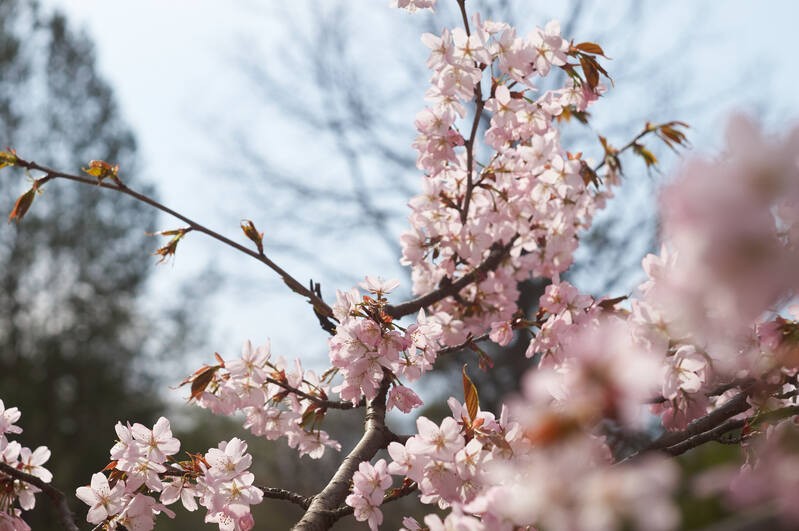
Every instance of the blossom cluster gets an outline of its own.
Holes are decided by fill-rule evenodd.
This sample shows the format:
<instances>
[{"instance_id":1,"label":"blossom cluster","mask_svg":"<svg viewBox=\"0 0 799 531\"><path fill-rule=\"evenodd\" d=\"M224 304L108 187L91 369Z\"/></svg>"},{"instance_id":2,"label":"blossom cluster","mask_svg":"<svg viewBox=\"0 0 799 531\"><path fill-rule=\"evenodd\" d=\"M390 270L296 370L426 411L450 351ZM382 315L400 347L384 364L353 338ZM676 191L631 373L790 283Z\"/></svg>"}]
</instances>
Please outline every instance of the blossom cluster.
<instances>
[{"instance_id":1,"label":"blossom cluster","mask_svg":"<svg viewBox=\"0 0 799 531\"><path fill-rule=\"evenodd\" d=\"M484 278L434 306L434 315L446 315L443 340L448 344L460 343L470 334L477 337L492 323L509 321L516 308L518 282L532 276L553 277L569 268L580 231L590 226L596 209L602 207L610 191L592 186L592 172L580 155L567 153L560 144L560 133L553 122L565 112L582 112L600 95L602 88L571 75L563 88L535 95L537 79L547 76L554 67L566 67L569 55L578 54L561 35L556 21L521 38L508 24L482 20L476 15L469 29L446 30L440 35L424 34L423 41L432 51L427 65L434 71L426 98L432 105L417 115L417 167L424 172L423 193L411 200L410 231L402 235L403 264L412 266L414 293L425 293L474 269L495 252L507 251L499 266L486 273ZM483 161L476 161L476 126L483 111L490 112L490 125L483 139L493 153ZM469 101L477 101L475 120L466 120ZM615 170L610 169L605 184L615 183ZM459 130L459 124L472 128L472 133Z\"/></svg>"},{"instance_id":2,"label":"blossom cluster","mask_svg":"<svg viewBox=\"0 0 799 531\"><path fill-rule=\"evenodd\" d=\"M376 531L384 519L380 507L387 489L391 486L392 481L387 469L387 462L381 459L373 465L367 461L361 462L358 470L353 475L353 483L352 492L346 499L347 505L353 507L356 520L361 521L366 521L372 531Z\"/></svg>"},{"instance_id":3,"label":"blossom cluster","mask_svg":"<svg viewBox=\"0 0 799 531\"><path fill-rule=\"evenodd\" d=\"M221 415L231 415L238 411L243 412L245 416L244 427L257 436L272 440L285 436L289 445L303 455L320 458L328 446L339 451L341 445L315 424L307 426L305 420L312 413L321 421L325 411L324 403L328 395L328 384L320 379L313 370L304 370L298 359L292 366L281 357L273 361L269 342L256 348L248 341L243 345L241 357L227 362L217 355L219 365L203 367L184 383L192 383L192 398L201 406Z\"/></svg>"},{"instance_id":4,"label":"blossom cluster","mask_svg":"<svg viewBox=\"0 0 799 531\"><path fill-rule=\"evenodd\" d=\"M109 475L99 472L92 476L90 485L79 487L76 491L77 497L89 506L87 521L107 529L127 528L146 531L154 528L156 516L162 512L173 518L175 514L166 507L180 500L187 510L194 511L201 505L207 509L206 522L218 524L222 531L248 531L254 524L249 506L262 502L263 492L253 485L254 476L249 470L252 459L247 452L247 444L236 438L222 442L203 456L190 454L188 461L178 461L173 457L180 450L180 441L172 435L169 421L162 416L151 429L139 423L124 425L120 423L116 424L117 441L110 451L111 463L106 469Z\"/></svg>"},{"instance_id":5,"label":"blossom cluster","mask_svg":"<svg viewBox=\"0 0 799 531\"><path fill-rule=\"evenodd\" d=\"M449 402L453 413L438 425L423 416L417 420L418 433L403 444L391 443L388 449L393 461L388 466L388 471L412 481L417 485L422 503L436 504L451 511L442 522L435 514L424 518L428 529L509 530L542 524L548 529L614 529L627 522L639 529L673 529L678 513L668 497L676 486L677 468L664 458L651 457L633 465L614 466L610 450L602 439L583 432L553 433L533 432L542 427L531 419L515 422L506 408L498 419L488 412L478 410L472 419L466 407L451 398ZM422 529L421 525L408 517L403 524L410 531Z\"/></svg>"},{"instance_id":6,"label":"blossom cluster","mask_svg":"<svg viewBox=\"0 0 799 531\"><path fill-rule=\"evenodd\" d=\"M328 346L332 369L320 375L272 355L269 345L244 344L241 357L204 367L187 379L194 402L221 415L243 414L247 430L271 440L283 436L302 455L320 458L327 447L341 448L320 426L329 407L367 406L367 430L380 433L391 460L364 460L353 474L346 502L373 531L383 522L382 506L395 475L402 478L403 491L448 512L423 518L426 529L509 530L539 526L551 530L674 529L680 524L673 497L680 484L677 464L651 449L679 453L669 441L689 442L698 435L719 437L699 421L733 403L724 427L739 427L748 462L725 488L732 503L755 504L769 499L784 518L799 521L793 497L797 484L796 420L799 397L799 317L794 302L799 262L799 128L783 139L766 138L749 119L736 118L730 124L726 151L719 161L691 161L662 194L664 248L642 261L647 280L630 296L595 299L560 277L570 267L581 231L587 229L618 181L619 165L607 162L602 180L580 155L563 149L557 121L584 113L603 92L594 55L605 55L596 44L567 42L555 21L522 37L507 24L464 14L464 27L424 35L432 77L426 96L430 106L416 116L417 167L424 173L422 193L411 200L410 230L402 236L402 263L411 267L414 294L446 293L420 311L410 326L395 321L387 297L400 283L371 277L349 291L339 291L332 313L337 325ZM181 446L164 417L152 427L117 423L111 464L76 493L90 507L86 520L106 528L153 529L155 517L179 500L187 510L207 509L205 520L226 531L250 530L254 525L250 507L261 502L264 493L255 485L246 443L236 438L181 461L176 458ZM523 377L522 389L495 413L480 409L477 390L464 371L464 402L449 398L450 414L438 422L419 416L412 436L396 437L383 423L383 405L408 413L423 402L404 382L415 382L432 369L440 353L487 338L504 347L523 326L533 335L525 354L534 368ZM50 453L43 447L33 452L5 439L5 433L19 433L17 408L6 410L0 401L0 455L4 463L49 481L51 474L41 467ZM0 474L13 495L4 499L0 518L20 522L18 508L32 508L34 487ZM533 277L549 279L534 320L528 320L518 308L519 282ZM655 412L667 433L636 447L635 436L646 431ZM567 74L562 88L538 93L540 80L559 68ZM411 11L434 8L435 0L396 0L394 5ZM674 130L659 129L668 142L682 139ZM411 531L424 529L409 517L403 523ZM465 278L458 291L444 289ZM616 153L601 139L608 158ZM484 115L489 127L478 136Z\"/></svg>"},{"instance_id":7,"label":"blossom cluster","mask_svg":"<svg viewBox=\"0 0 799 531\"><path fill-rule=\"evenodd\" d=\"M384 297L399 285L397 281L385 281L368 276L360 286L373 295L362 297L356 287L347 292L338 291L337 302L333 308L334 314L339 321L334 337L329 341L331 364L343 375L343 382L333 389L344 399L356 404L362 397L369 401L374 398L387 372L394 384L388 394L388 408L396 407L406 413L423 404L421 400L410 388L400 384L398 378L404 378L410 382L415 381L432 368L437 356L438 340L442 336L441 316L427 316L423 309L419 312L416 322L403 330L383 311L388 300Z\"/></svg>"},{"instance_id":8,"label":"blossom cluster","mask_svg":"<svg viewBox=\"0 0 799 531\"><path fill-rule=\"evenodd\" d=\"M799 202L799 128L783 139L765 137L752 121L739 115L729 122L725 153L720 161L692 160L662 195L664 243L660 256L648 255L643 262L649 279L639 287L640 298L634 302L631 318L633 327L666 359L662 395L666 401L655 407L670 430L682 428L729 398L729 394L713 393L713 389L727 387L736 382L757 382L757 391L749 399L754 407L769 409L793 404L799 367L796 314L790 303L797 289L799 219L796 207ZM783 399L763 398L776 394L783 395Z\"/></svg>"},{"instance_id":9,"label":"blossom cluster","mask_svg":"<svg viewBox=\"0 0 799 531\"><path fill-rule=\"evenodd\" d=\"M8 440L7 435L16 435L24 430L15 424L21 417L21 413L17 407L6 408L4 402L0 399L0 462L10 467L35 477L46 483L50 483L53 477L52 473L42 466L49 460L51 454L49 449L45 446L40 446L32 451L28 448L21 446L19 442ZM22 511L28 511L34 508L36 503L35 494L41 492L39 488L27 482L10 476L0 471L0 528L18 531L30 531L29 527L21 517Z\"/></svg>"}]
</instances>

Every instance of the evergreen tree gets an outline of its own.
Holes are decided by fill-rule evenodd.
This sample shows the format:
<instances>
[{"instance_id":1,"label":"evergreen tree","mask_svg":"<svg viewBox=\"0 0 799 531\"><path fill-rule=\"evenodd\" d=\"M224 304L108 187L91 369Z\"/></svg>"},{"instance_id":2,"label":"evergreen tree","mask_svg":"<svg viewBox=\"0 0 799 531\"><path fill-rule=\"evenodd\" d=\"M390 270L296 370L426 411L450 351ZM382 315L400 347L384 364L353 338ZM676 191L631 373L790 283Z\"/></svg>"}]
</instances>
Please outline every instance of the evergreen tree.
<instances>
[{"instance_id":1,"label":"evergreen tree","mask_svg":"<svg viewBox=\"0 0 799 531\"><path fill-rule=\"evenodd\" d=\"M59 488L68 493L87 481L98 464L107 459L116 419L151 420L162 405L134 362L151 332L139 304L152 263L144 257L153 244L144 233L155 225L154 210L116 194L53 183L45 187L46 201L40 201L20 225L8 224L0 233L0 399L24 411L22 441L31 446L46 442L54 454L49 464ZM40 163L75 169L95 158L119 163L126 182L134 182L135 140L121 117L110 88L97 72L92 42L70 28L62 14L49 12L30 0L0 0L0 143L41 158ZM0 182L0 198L8 210L22 190L19 179L7 175ZM34 511L33 529L54 528L46 510Z\"/></svg>"}]
</instances>

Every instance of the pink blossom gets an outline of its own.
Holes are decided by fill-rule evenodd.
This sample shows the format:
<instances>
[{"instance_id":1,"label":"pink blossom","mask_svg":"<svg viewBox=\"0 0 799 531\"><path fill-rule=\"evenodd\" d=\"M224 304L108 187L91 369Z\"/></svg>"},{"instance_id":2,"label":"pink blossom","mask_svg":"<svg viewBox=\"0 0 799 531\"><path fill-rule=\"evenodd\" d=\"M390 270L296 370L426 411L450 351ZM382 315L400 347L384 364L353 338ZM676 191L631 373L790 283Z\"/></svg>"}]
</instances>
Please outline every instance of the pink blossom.
<instances>
[{"instance_id":1,"label":"pink blossom","mask_svg":"<svg viewBox=\"0 0 799 531\"><path fill-rule=\"evenodd\" d=\"M387 412L395 407L404 413L410 413L411 410L421 406L423 402L414 391L407 387L399 385L394 385L390 390L388 395L386 407Z\"/></svg>"},{"instance_id":2,"label":"pink blossom","mask_svg":"<svg viewBox=\"0 0 799 531\"><path fill-rule=\"evenodd\" d=\"M31 529L25 521L21 517L4 512L0 512L0 531L31 531Z\"/></svg>"},{"instance_id":3,"label":"pink blossom","mask_svg":"<svg viewBox=\"0 0 799 531\"><path fill-rule=\"evenodd\" d=\"M51 482L53 475L50 471L41 466L49 460L51 453L49 449L45 446L41 446L32 452L27 448L22 448L20 452L20 467L23 472L30 474L39 478L43 481L47 483Z\"/></svg>"},{"instance_id":4,"label":"pink blossom","mask_svg":"<svg viewBox=\"0 0 799 531\"><path fill-rule=\"evenodd\" d=\"M420 9L428 9L432 10L435 6L436 0L392 0L392 6L404 9L412 13Z\"/></svg>"},{"instance_id":5,"label":"pink blossom","mask_svg":"<svg viewBox=\"0 0 799 531\"><path fill-rule=\"evenodd\" d=\"M381 459L373 465L368 462L361 462L358 469L353 476L353 489L351 494L347 496L346 503L355 509L354 514L357 521L367 521L372 531L376 531L383 520L382 511L378 508L382 503L385 492L391 485L391 479L387 471L387 464L385 460Z\"/></svg>"},{"instance_id":6,"label":"pink blossom","mask_svg":"<svg viewBox=\"0 0 799 531\"><path fill-rule=\"evenodd\" d=\"M177 439L173 437L169 421L164 417L160 417L156 422L152 430L138 423L134 424L131 429L131 433L134 439L141 447L144 454L149 459L151 459L158 463L163 463L167 456L173 455L179 451L180 443Z\"/></svg>"},{"instance_id":7,"label":"pink blossom","mask_svg":"<svg viewBox=\"0 0 799 531\"><path fill-rule=\"evenodd\" d=\"M21 413L17 407L6 408L2 400L0 400L0 440L4 440L4 436L6 433L17 434L22 432L22 429L14 424L21 418Z\"/></svg>"},{"instance_id":8,"label":"pink blossom","mask_svg":"<svg viewBox=\"0 0 799 531\"><path fill-rule=\"evenodd\" d=\"M379 297L391 292L399 286L399 280L394 279L390 280L384 280L379 277L366 276L364 281L358 284L359 286L368 291L375 294Z\"/></svg>"},{"instance_id":9,"label":"pink blossom","mask_svg":"<svg viewBox=\"0 0 799 531\"><path fill-rule=\"evenodd\" d=\"M501 346L505 346L509 344L513 337L513 329L511 323L507 321L492 322L491 328L491 332L489 336L490 339Z\"/></svg>"},{"instance_id":10,"label":"pink blossom","mask_svg":"<svg viewBox=\"0 0 799 531\"><path fill-rule=\"evenodd\" d=\"M92 477L90 486L86 486L80 487L76 490L76 494L79 499L90 506L87 516L88 523L98 524L106 520L109 516L113 516L119 513L125 505L123 498L125 491L125 482L119 481L111 488L105 475L101 473L95 473Z\"/></svg>"},{"instance_id":11,"label":"pink blossom","mask_svg":"<svg viewBox=\"0 0 799 531\"><path fill-rule=\"evenodd\" d=\"M463 439L457 422L451 417L444 418L440 427L425 417L418 417L417 422L418 434L410 439L406 445L411 452L423 455L428 455L439 459L448 460L463 446Z\"/></svg>"}]
</instances>

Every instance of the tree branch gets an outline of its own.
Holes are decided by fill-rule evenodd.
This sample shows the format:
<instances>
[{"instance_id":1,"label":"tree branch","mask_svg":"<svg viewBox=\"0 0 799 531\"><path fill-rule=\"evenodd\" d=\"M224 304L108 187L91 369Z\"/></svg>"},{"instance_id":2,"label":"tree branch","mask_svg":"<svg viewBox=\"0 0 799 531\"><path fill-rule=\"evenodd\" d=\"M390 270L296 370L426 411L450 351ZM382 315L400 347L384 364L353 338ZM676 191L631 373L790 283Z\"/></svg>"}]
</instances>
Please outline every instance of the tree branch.
<instances>
[{"instance_id":1,"label":"tree branch","mask_svg":"<svg viewBox=\"0 0 799 531\"><path fill-rule=\"evenodd\" d=\"M394 501L413 493L418 489L418 485L414 481L393 490L388 491L384 497L381 505ZM354 508L346 505L343 505L329 512L334 517L338 519L351 514L354 512Z\"/></svg>"},{"instance_id":2,"label":"tree branch","mask_svg":"<svg viewBox=\"0 0 799 531\"><path fill-rule=\"evenodd\" d=\"M480 83L477 83L474 89L474 96L475 108L474 115L469 137L465 144L467 160L466 163L466 175L467 179L466 188L460 213L461 224L465 224L468 218L472 193L474 188L473 172L475 141L483 110L484 104ZM465 4L465 0L458 0L458 4L467 36L471 35Z\"/></svg>"},{"instance_id":3,"label":"tree branch","mask_svg":"<svg viewBox=\"0 0 799 531\"><path fill-rule=\"evenodd\" d=\"M283 489L259 486L260 490L262 490L265 498L281 500L285 500L295 504L307 510L311 503L311 497L305 497L297 493Z\"/></svg>"},{"instance_id":4,"label":"tree branch","mask_svg":"<svg viewBox=\"0 0 799 531\"><path fill-rule=\"evenodd\" d=\"M671 446L665 449L666 453L675 456L680 455L693 448L710 441L717 440L724 434L737 429L740 429L748 425L753 426L767 421L780 420L799 414L799 405L795 405L781 408L764 413L754 415L745 419L739 419L729 420L705 432L690 438L680 443Z\"/></svg>"},{"instance_id":5,"label":"tree branch","mask_svg":"<svg viewBox=\"0 0 799 531\"><path fill-rule=\"evenodd\" d=\"M254 485L264 492L264 497L272 499L283 500L296 504L307 510L310 504L311 498L303 496L295 492L280 488L267 487L259 485ZM161 476L172 477L183 477L187 476L195 479L200 473L173 466L168 466L165 472L160 473Z\"/></svg>"},{"instance_id":6,"label":"tree branch","mask_svg":"<svg viewBox=\"0 0 799 531\"><path fill-rule=\"evenodd\" d=\"M69 531L79 531L79 528L75 522L74 517L67 503L65 495L59 490L37 477L17 469L5 463L0 462L0 471L16 479L32 485L38 488L47 495L54 506L58 515L59 522L63 528Z\"/></svg>"},{"instance_id":7,"label":"tree branch","mask_svg":"<svg viewBox=\"0 0 799 531\"><path fill-rule=\"evenodd\" d=\"M320 531L328 529L335 521L341 517L335 510L342 505L350 489L350 483L354 473L362 462L371 460L378 451L384 448L394 439L394 434L385 426L386 402L386 397L389 385L389 378L384 376L378 395L368 403L365 418L365 432L353 450L346 456L330 481L320 493L314 496L309 508L298 523L293 529L305 531Z\"/></svg>"},{"instance_id":8,"label":"tree branch","mask_svg":"<svg viewBox=\"0 0 799 531\"><path fill-rule=\"evenodd\" d=\"M408 315L442 300L447 297L455 294L473 282L480 280L483 275L497 268L502 261L507 255L518 237L516 234L506 245L495 243L487 258L473 270L465 274L453 283L447 277L440 283L438 288L424 295L397 305L386 305L385 312L390 316L396 319Z\"/></svg>"},{"instance_id":9,"label":"tree branch","mask_svg":"<svg viewBox=\"0 0 799 531\"><path fill-rule=\"evenodd\" d=\"M364 406L363 402L359 402L358 404L353 404L350 402L332 401L323 399L305 392L286 383L270 377L266 377L267 382L278 386L291 393L315 403L320 406L330 409L337 409L346 410Z\"/></svg>"},{"instance_id":10,"label":"tree branch","mask_svg":"<svg viewBox=\"0 0 799 531\"><path fill-rule=\"evenodd\" d=\"M321 319L325 319L332 331L335 327L330 320L334 320L332 309L316 294L307 288L269 258L265 254L254 251L226 237L175 211L155 200L128 187L121 182L110 183L100 182L90 178L58 171L18 157L14 165L20 167L45 173L45 177L39 180L41 185L52 179L59 178L93 186L97 186L122 193L172 216L184 222L194 231L201 232L222 243L256 259L277 273L289 288L307 299Z\"/></svg>"},{"instance_id":11,"label":"tree branch","mask_svg":"<svg viewBox=\"0 0 799 531\"><path fill-rule=\"evenodd\" d=\"M694 420L685 430L665 433L642 450L642 452L654 450L666 450L668 453L668 448L676 446L692 438L700 435L719 426L722 422L751 408L747 401L748 395L747 391L743 391L718 408L701 418Z\"/></svg>"}]
</instances>

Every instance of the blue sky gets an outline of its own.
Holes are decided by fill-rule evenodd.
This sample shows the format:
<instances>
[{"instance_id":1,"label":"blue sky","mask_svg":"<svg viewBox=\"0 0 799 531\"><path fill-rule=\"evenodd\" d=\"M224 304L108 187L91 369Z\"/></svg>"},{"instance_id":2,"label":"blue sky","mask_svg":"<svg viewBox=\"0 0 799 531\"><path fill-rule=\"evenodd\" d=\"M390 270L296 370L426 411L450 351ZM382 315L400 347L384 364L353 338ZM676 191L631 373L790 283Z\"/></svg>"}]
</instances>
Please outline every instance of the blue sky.
<instances>
[{"instance_id":1,"label":"blue sky","mask_svg":"<svg viewBox=\"0 0 799 531\"><path fill-rule=\"evenodd\" d=\"M266 62L276 61L271 54L281 46L291 47L291 36L274 9L261 9L252 1L159 0L51 0L47 3L61 7L96 43L100 69L116 90L124 115L138 135L144 177L156 183L163 200L173 208L236 238L241 218L259 220L259 209L240 188L229 185L236 175L226 175L218 136L233 127L264 135L284 158L304 157L309 147L296 140L303 138L286 116L252 108L258 103L240 68L241 53L261 54ZM760 114L773 129L799 119L799 101L796 97L799 63L794 56L795 21L799 19L799 3L789 0L769 2L680 0L667 3L649 1L641 3L645 26L639 39L632 43L644 58L666 47L675 50L661 68L674 71L674 90L689 86L688 93L682 93L685 116L673 116L691 121L691 114L701 107L702 118L690 135L698 152L708 151L718 144L725 117L734 108ZM168 294L175 280L198 271L210 262L224 275L251 279L243 288L241 282L223 289L210 306L216 327L207 356L215 349L232 354L244 338L259 342L270 336L275 350L289 357L307 354L296 338L311 328L312 354L324 355L324 338L306 304L287 291L274 275L256 263L197 236L183 243L174 264L157 268L154 292ZM352 1L362 18L351 31L372 32L368 38L380 42L387 24L396 23L404 42L386 41L386 48L365 45L361 51L375 62L378 53L400 54L423 61L426 51L409 29L409 15L388 9L386 1ZM368 274L399 275L399 267L382 259L364 260L363 253L343 248L340 256L326 256L355 278ZM616 90L625 95L625 84L637 84L631 96L635 109L657 107L666 103L645 98L661 87L649 87L640 79L616 78ZM303 280L315 275L313 262L278 253L274 258ZM603 13L612 12L618 2L587 2L588 9L596 11L599 35ZM625 112L632 103L609 98L605 119ZM366 73L390 79L394 70L373 68ZM178 227L164 218L163 229ZM329 299L334 289L348 286L326 286ZM605 47L616 62L620 55ZM591 40L593 35L580 35L577 40ZM390 64L391 58L380 58L379 64ZM404 117L411 125L413 113ZM318 242L306 242L313 249ZM416 100L422 105L421 91Z\"/></svg>"}]
</instances>

